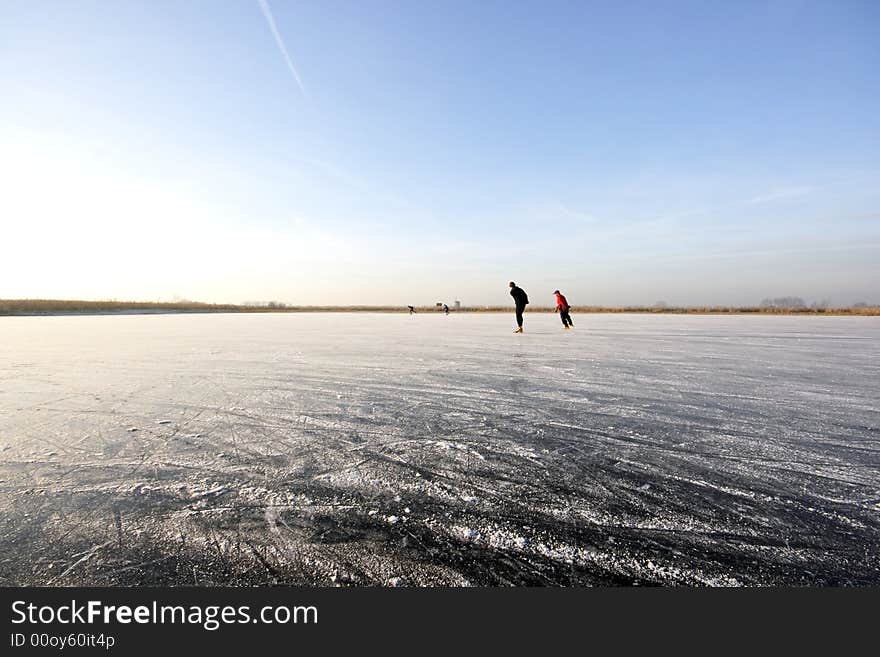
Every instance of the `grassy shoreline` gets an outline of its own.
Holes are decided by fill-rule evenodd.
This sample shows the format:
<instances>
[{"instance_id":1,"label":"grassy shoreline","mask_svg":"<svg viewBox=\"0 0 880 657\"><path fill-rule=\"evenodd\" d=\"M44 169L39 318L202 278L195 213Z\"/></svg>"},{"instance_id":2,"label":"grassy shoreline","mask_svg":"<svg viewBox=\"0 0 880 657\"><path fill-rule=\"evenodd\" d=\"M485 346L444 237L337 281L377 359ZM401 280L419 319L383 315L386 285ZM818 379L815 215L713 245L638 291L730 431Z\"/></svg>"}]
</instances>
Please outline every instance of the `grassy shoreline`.
<instances>
[{"instance_id":1,"label":"grassy shoreline","mask_svg":"<svg viewBox=\"0 0 880 657\"><path fill-rule=\"evenodd\" d=\"M362 312L409 313L407 306L298 306L281 304L261 306L230 304L214 304L184 301L180 302L100 301L35 299L0 299L0 316L127 314L216 313L304 313L327 312ZM812 316L880 316L880 306L858 307L817 308L802 307L786 308L752 306L744 307L666 307L624 306L617 307L595 306L574 306L571 312L581 313L695 314L805 315ZM512 312L512 306L471 306L454 312ZM440 312L435 306L418 306L417 313L436 314ZM529 306L529 312L553 312L554 308L550 306Z\"/></svg>"}]
</instances>

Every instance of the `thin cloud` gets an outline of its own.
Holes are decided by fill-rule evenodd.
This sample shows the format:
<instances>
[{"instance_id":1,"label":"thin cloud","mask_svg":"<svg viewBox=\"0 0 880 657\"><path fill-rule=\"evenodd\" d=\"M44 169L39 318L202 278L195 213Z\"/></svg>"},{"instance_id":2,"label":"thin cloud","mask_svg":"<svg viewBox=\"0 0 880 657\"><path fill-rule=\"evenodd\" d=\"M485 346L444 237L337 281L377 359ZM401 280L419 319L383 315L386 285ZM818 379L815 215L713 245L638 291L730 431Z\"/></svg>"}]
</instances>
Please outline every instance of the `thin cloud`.
<instances>
[{"instance_id":1,"label":"thin cloud","mask_svg":"<svg viewBox=\"0 0 880 657\"><path fill-rule=\"evenodd\" d=\"M770 192L750 199L745 202L748 204L758 204L771 203L777 201L792 199L808 195L815 189L810 186L802 186L798 187L792 187L777 189Z\"/></svg>"},{"instance_id":2,"label":"thin cloud","mask_svg":"<svg viewBox=\"0 0 880 657\"><path fill-rule=\"evenodd\" d=\"M285 44L278 30L270 7L267 0L257 0L258 3L274 37L277 45L287 65L304 96L309 99L309 95L290 57Z\"/></svg>"},{"instance_id":3,"label":"thin cloud","mask_svg":"<svg viewBox=\"0 0 880 657\"><path fill-rule=\"evenodd\" d=\"M328 175L345 183L351 188L380 201L387 202L406 209L417 209L407 200L401 196L383 191L374 184L357 177L330 163L308 158L295 158L302 162L322 170Z\"/></svg>"},{"instance_id":4,"label":"thin cloud","mask_svg":"<svg viewBox=\"0 0 880 657\"><path fill-rule=\"evenodd\" d=\"M686 260L693 260L748 257L749 256L771 256L828 252L838 252L880 248L880 243L861 243L857 244L846 244L825 246L771 249L730 251L726 252L683 254L670 255L667 259Z\"/></svg>"},{"instance_id":5,"label":"thin cloud","mask_svg":"<svg viewBox=\"0 0 880 657\"><path fill-rule=\"evenodd\" d=\"M556 208L561 215L574 220L578 222L588 224L596 222L596 218L590 215L571 209L562 202L558 202Z\"/></svg>"}]
</instances>

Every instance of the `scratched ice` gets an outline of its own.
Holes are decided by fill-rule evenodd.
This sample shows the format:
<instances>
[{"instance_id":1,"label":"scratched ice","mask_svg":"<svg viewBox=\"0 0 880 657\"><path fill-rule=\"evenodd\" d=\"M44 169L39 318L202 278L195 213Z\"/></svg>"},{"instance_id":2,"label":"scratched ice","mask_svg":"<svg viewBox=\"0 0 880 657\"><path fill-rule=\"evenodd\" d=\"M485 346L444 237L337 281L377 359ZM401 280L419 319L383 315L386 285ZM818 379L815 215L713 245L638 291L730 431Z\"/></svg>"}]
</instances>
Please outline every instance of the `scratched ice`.
<instances>
[{"instance_id":1,"label":"scratched ice","mask_svg":"<svg viewBox=\"0 0 880 657\"><path fill-rule=\"evenodd\" d=\"M323 585L690 584L880 584L880 318L591 315L574 316L575 330L564 333L556 315L526 314L525 335L513 335L513 314L334 314L186 315L0 318L0 584L98 585L303 583Z\"/></svg>"}]
</instances>

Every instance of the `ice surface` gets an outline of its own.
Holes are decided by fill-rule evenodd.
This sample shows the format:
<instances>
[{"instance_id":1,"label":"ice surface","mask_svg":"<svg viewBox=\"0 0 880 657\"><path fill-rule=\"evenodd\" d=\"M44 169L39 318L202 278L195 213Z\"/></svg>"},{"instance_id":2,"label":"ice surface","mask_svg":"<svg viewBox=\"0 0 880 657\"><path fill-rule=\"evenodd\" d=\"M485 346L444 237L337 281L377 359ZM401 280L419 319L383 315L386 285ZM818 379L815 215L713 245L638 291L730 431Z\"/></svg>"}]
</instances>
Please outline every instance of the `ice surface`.
<instances>
[{"instance_id":1,"label":"ice surface","mask_svg":"<svg viewBox=\"0 0 880 657\"><path fill-rule=\"evenodd\" d=\"M74 585L307 583L333 585L631 584L880 584L880 318L633 315L580 315L573 331L563 331L556 315L527 313L524 335L513 335L513 314L336 314L175 315L0 318L0 584Z\"/></svg>"}]
</instances>

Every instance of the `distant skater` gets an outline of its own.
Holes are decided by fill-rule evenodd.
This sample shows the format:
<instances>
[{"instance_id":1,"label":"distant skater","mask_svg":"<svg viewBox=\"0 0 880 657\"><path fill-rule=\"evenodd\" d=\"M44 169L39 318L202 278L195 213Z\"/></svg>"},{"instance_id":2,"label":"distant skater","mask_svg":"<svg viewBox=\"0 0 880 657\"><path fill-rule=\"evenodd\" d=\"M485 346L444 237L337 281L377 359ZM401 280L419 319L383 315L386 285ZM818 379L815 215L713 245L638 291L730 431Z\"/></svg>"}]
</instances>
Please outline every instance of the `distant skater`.
<instances>
[{"instance_id":1,"label":"distant skater","mask_svg":"<svg viewBox=\"0 0 880 657\"><path fill-rule=\"evenodd\" d=\"M561 319L564 329L569 329L573 327L573 323L570 316L570 306L567 301L565 296L561 294L560 290L555 290L554 293L556 296L556 303L557 301L556 309L560 314Z\"/></svg>"},{"instance_id":2,"label":"distant skater","mask_svg":"<svg viewBox=\"0 0 880 657\"><path fill-rule=\"evenodd\" d=\"M416 313L414 306L410 305L406 307L408 307L411 316L412 315Z\"/></svg>"},{"instance_id":3,"label":"distant skater","mask_svg":"<svg viewBox=\"0 0 880 657\"><path fill-rule=\"evenodd\" d=\"M513 333L523 333L523 314L525 307L529 302L527 295L524 290L517 286L512 280L509 284L510 289L510 293L515 302L515 311L518 328Z\"/></svg>"},{"instance_id":4,"label":"distant skater","mask_svg":"<svg viewBox=\"0 0 880 657\"><path fill-rule=\"evenodd\" d=\"M447 304L444 303L443 306L443 310L446 316L447 315L448 317L450 310Z\"/></svg>"}]
</instances>

